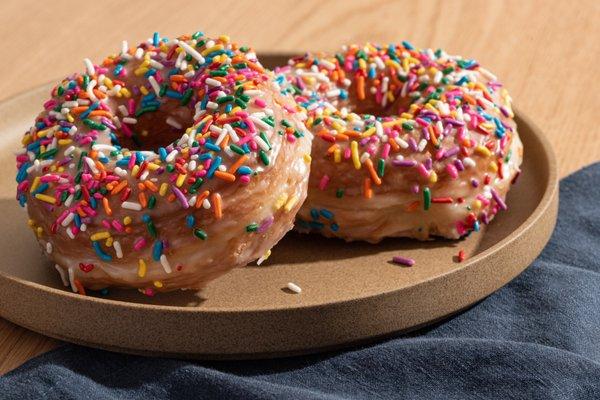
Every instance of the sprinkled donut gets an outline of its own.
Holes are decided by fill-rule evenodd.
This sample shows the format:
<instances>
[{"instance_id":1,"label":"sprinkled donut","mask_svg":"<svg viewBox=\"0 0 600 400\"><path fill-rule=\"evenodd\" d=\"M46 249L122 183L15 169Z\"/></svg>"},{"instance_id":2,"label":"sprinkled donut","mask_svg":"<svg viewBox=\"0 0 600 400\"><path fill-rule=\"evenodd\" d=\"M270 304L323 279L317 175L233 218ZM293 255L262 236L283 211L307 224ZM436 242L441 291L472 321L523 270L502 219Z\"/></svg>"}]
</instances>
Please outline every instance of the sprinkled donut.
<instances>
[{"instance_id":1,"label":"sprinkled donut","mask_svg":"<svg viewBox=\"0 0 600 400\"><path fill-rule=\"evenodd\" d=\"M287 66L277 69L278 80L283 92L292 93L304 112L306 126L313 132L312 163L308 197L298 215L298 228L345 239L376 242L386 237L411 237L424 240L436 236L459 238L489 222L499 210L506 210L505 195L521 170L522 147L513 118L510 96L494 76L474 61L437 51L416 49L407 42L397 45L380 46L372 44L347 46L334 55L309 53L290 60Z\"/></svg>"},{"instance_id":2,"label":"sprinkled donut","mask_svg":"<svg viewBox=\"0 0 600 400\"><path fill-rule=\"evenodd\" d=\"M172 40L155 36L133 49L124 42L120 54L107 57L99 66L85 59L86 73L71 75L55 87L34 125L22 138L23 147L17 154L17 199L28 211L30 225L67 286L80 293L112 286L137 288L147 294L181 288L198 288L234 267L268 257L271 248L292 226L295 215L305 198L309 172L311 136L300 119L293 98L281 94L272 74L263 69L252 50L237 45L224 35L214 40L198 33Z\"/></svg>"}]
</instances>

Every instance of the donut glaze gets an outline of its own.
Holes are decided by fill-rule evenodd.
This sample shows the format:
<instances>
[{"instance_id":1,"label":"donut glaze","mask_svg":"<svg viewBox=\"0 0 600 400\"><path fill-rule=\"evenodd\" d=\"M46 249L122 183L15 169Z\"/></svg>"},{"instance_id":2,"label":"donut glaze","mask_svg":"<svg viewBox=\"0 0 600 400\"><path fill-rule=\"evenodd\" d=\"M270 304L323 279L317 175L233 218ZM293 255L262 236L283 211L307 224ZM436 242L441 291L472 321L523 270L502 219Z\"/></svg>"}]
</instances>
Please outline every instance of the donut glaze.
<instances>
[{"instance_id":1,"label":"donut glaze","mask_svg":"<svg viewBox=\"0 0 600 400\"><path fill-rule=\"evenodd\" d=\"M129 48L125 42L120 53L108 57L98 66L85 59L86 72L73 74L54 87L34 125L23 137L23 147L17 154L17 200L28 209L29 224L66 284L79 293L113 286L137 288L147 294L181 288L201 288L208 282L231 269L268 256L270 249L293 225L294 216L305 198L310 164L310 147L312 136L299 118L293 98L281 94L272 74L263 69L252 50L232 43L226 35L212 40L199 32L170 41L157 35L135 48Z\"/></svg>"},{"instance_id":2,"label":"donut glaze","mask_svg":"<svg viewBox=\"0 0 600 400\"><path fill-rule=\"evenodd\" d=\"M284 93L291 93L305 112L305 124L314 134L308 197L298 215L297 228L303 231L317 231L326 236L377 242L386 237L411 237L424 240L436 236L459 238L489 222L499 210L506 209L505 195L521 169L522 147L514 120L510 96L494 76L474 61L448 55L444 51L420 50L405 42L398 45L377 46L373 44L346 46L337 54L311 53L291 59L287 66L277 69L278 81Z\"/></svg>"}]
</instances>

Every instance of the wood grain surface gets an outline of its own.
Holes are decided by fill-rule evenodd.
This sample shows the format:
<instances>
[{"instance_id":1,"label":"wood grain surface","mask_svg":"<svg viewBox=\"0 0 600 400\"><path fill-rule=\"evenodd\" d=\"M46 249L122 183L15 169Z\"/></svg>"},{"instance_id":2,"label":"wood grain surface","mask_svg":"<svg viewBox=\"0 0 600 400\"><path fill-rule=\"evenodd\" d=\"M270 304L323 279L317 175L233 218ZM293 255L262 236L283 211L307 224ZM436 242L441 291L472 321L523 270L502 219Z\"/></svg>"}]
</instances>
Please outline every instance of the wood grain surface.
<instances>
[{"instance_id":1,"label":"wood grain surface","mask_svg":"<svg viewBox=\"0 0 600 400\"><path fill-rule=\"evenodd\" d=\"M3 0L0 4L0 35L3 39L3 54L0 66L0 101L44 83L59 79L71 72L83 69L82 58L100 59L119 50L122 39L134 44L148 38L155 30L168 37L200 30L210 35L228 34L235 41L253 46L259 52L319 50L334 50L344 43L369 41L383 43L407 40L419 47L441 47L449 52L473 58L498 75L508 88L519 110L530 117L547 135L555 148L562 177L600 158L600 133L598 113L600 109L600 2L594 0L573 2L540 0L494 1L327 1L320 0L288 1L175 1L123 1L81 2L58 0L43 2L32 0ZM0 320L0 374L6 373L36 355L56 347L61 343Z\"/></svg>"}]
</instances>

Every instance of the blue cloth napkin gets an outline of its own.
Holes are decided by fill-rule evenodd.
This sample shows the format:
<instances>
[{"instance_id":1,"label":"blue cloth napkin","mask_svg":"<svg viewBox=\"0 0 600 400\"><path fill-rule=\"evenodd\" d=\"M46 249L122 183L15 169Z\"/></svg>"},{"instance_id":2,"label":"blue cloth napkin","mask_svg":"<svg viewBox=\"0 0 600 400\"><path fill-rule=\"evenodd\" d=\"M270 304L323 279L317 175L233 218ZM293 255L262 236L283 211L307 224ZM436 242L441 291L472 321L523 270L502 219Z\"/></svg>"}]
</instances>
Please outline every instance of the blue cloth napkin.
<instances>
[{"instance_id":1,"label":"blue cloth napkin","mask_svg":"<svg viewBox=\"0 0 600 400\"><path fill-rule=\"evenodd\" d=\"M516 279L472 308L437 325L372 346L334 353L284 359L236 362L196 362L125 355L71 345L67 345L32 360L0 379L0 397L6 399L47 398L73 398L136 399L140 398L313 399L389 399L600 399L600 162L561 181L558 225L549 243L536 261Z\"/></svg>"}]
</instances>

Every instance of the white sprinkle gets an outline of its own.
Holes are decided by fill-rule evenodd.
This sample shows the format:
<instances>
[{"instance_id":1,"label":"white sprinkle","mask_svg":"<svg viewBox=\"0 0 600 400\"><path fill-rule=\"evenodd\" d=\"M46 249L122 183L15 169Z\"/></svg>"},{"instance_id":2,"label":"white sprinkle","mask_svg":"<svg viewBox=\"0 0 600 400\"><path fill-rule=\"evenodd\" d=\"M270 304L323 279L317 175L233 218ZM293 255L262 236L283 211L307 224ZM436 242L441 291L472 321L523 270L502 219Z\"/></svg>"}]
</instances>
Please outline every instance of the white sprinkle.
<instances>
[{"instance_id":1,"label":"white sprinkle","mask_svg":"<svg viewBox=\"0 0 600 400\"><path fill-rule=\"evenodd\" d=\"M427 140L423 139L419 142L418 147L418 151L421 152L424 150L427 144Z\"/></svg>"},{"instance_id":2,"label":"white sprinkle","mask_svg":"<svg viewBox=\"0 0 600 400\"><path fill-rule=\"evenodd\" d=\"M152 75L148 77L148 81L149 81L155 93L159 98L160 96L160 90L161 90L159 85L155 78Z\"/></svg>"},{"instance_id":3,"label":"white sprinkle","mask_svg":"<svg viewBox=\"0 0 600 400\"><path fill-rule=\"evenodd\" d=\"M75 216L76 215L72 212L68 214L61 223L61 224L63 227L67 227L73 220Z\"/></svg>"},{"instance_id":4,"label":"white sprinkle","mask_svg":"<svg viewBox=\"0 0 600 400\"><path fill-rule=\"evenodd\" d=\"M170 264L165 254L162 254L160 257L160 262L163 267L163 268L167 274L168 274L172 273L172 269Z\"/></svg>"},{"instance_id":5,"label":"white sprinkle","mask_svg":"<svg viewBox=\"0 0 600 400\"><path fill-rule=\"evenodd\" d=\"M64 286L69 286L69 279L66 274L64 270L57 264L55 264L55 268L58 272L60 276Z\"/></svg>"},{"instance_id":6,"label":"white sprinkle","mask_svg":"<svg viewBox=\"0 0 600 400\"><path fill-rule=\"evenodd\" d=\"M213 87L217 87L221 86L221 82L215 79L211 78L206 78L205 80L206 84Z\"/></svg>"},{"instance_id":7,"label":"white sprinkle","mask_svg":"<svg viewBox=\"0 0 600 400\"><path fill-rule=\"evenodd\" d=\"M260 127L264 129L271 129L272 127L263 121L259 118L254 115L252 115L248 117L251 121Z\"/></svg>"},{"instance_id":8,"label":"white sprinkle","mask_svg":"<svg viewBox=\"0 0 600 400\"><path fill-rule=\"evenodd\" d=\"M49 242L47 242L46 245L46 250L47 254L51 254L53 250L52 244Z\"/></svg>"},{"instance_id":9,"label":"white sprinkle","mask_svg":"<svg viewBox=\"0 0 600 400\"><path fill-rule=\"evenodd\" d=\"M129 112L127 108L123 105L119 105L118 108L118 109L122 116L129 116Z\"/></svg>"},{"instance_id":10,"label":"white sprinkle","mask_svg":"<svg viewBox=\"0 0 600 400\"><path fill-rule=\"evenodd\" d=\"M182 125L176 120L173 117L169 116L168 118L167 116L166 123L169 125L177 129L181 129L182 127Z\"/></svg>"},{"instance_id":11,"label":"white sprinkle","mask_svg":"<svg viewBox=\"0 0 600 400\"><path fill-rule=\"evenodd\" d=\"M94 174L98 174L99 172L94 162L91 158L87 157L85 157L84 160L88 166L92 171Z\"/></svg>"},{"instance_id":12,"label":"white sprinkle","mask_svg":"<svg viewBox=\"0 0 600 400\"><path fill-rule=\"evenodd\" d=\"M287 288L293 292L297 294L300 294L302 291L301 286L300 288L297 284L290 282L287 283Z\"/></svg>"},{"instance_id":13,"label":"white sprinkle","mask_svg":"<svg viewBox=\"0 0 600 400\"><path fill-rule=\"evenodd\" d=\"M93 150L100 151L107 151L111 152L116 150L118 149L114 146L105 144L94 144L92 147Z\"/></svg>"},{"instance_id":14,"label":"white sprinkle","mask_svg":"<svg viewBox=\"0 0 600 400\"><path fill-rule=\"evenodd\" d=\"M164 65L159 62L156 61L152 59L150 59L149 64L156 69L161 70L164 68Z\"/></svg>"},{"instance_id":15,"label":"white sprinkle","mask_svg":"<svg viewBox=\"0 0 600 400\"><path fill-rule=\"evenodd\" d=\"M114 172L121 177L125 177L127 175L127 171L126 171L119 167L115 167Z\"/></svg>"},{"instance_id":16,"label":"white sprinkle","mask_svg":"<svg viewBox=\"0 0 600 400\"><path fill-rule=\"evenodd\" d=\"M177 150L174 150L170 152L165 159L165 160L167 163L171 163L175 158L177 156L178 152Z\"/></svg>"},{"instance_id":17,"label":"white sprinkle","mask_svg":"<svg viewBox=\"0 0 600 400\"><path fill-rule=\"evenodd\" d=\"M405 141L399 137L396 137L395 140L400 147L405 149L409 147L409 144Z\"/></svg>"},{"instance_id":18,"label":"white sprinkle","mask_svg":"<svg viewBox=\"0 0 600 400\"><path fill-rule=\"evenodd\" d=\"M125 123L130 124L137 124L137 119L129 117L125 117L121 120Z\"/></svg>"},{"instance_id":19,"label":"white sprinkle","mask_svg":"<svg viewBox=\"0 0 600 400\"><path fill-rule=\"evenodd\" d=\"M97 84L96 80L91 80L93 81L90 81L86 89L86 92L88 95L94 102L98 100L93 91L93 90Z\"/></svg>"},{"instance_id":20,"label":"white sprinkle","mask_svg":"<svg viewBox=\"0 0 600 400\"><path fill-rule=\"evenodd\" d=\"M115 240L113 243L113 246L115 250L117 258L123 258L123 255L122 248L119 242Z\"/></svg>"},{"instance_id":21,"label":"white sprinkle","mask_svg":"<svg viewBox=\"0 0 600 400\"><path fill-rule=\"evenodd\" d=\"M218 108L218 103L210 101L208 103L207 101L206 108L209 109L214 110ZM200 102L199 103L200 105Z\"/></svg>"},{"instance_id":22,"label":"white sprinkle","mask_svg":"<svg viewBox=\"0 0 600 400\"><path fill-rule=\"evenodd\" d=\"M126 202L122 202L121 205L122 208L136 211L140 211L142 208L141 204L134 202L124 201Z\"/></svg>"},{"instance_id":23,"label":"white sprinkle","mask_svg":"<svg viewBox=\"0 0 600 400\"><path fill-rule=\"evenodd\" d=\"M376 120L375 123L376 130L376 134L378 137L382 137L384 134L384 130L382 125L381 122L380 122Z\"/></svg>"},{"instance_id":24,"label":"white sprinkle","mask_svg":"<svg viewBox=\"0 0 600 400\"><path fill-rule=\"evenodd\" d=\"M326 96L331 98L336 97L337 97L341 94L341 90L339 89L333 89L326 92Z\"/></svg>"},{"instance_id":25,"label":"white sprinkle","mask_svg":"<svg viewBox=\"0 0 600 400\"><path fill-rule=\"evenodd\" d=\"M74 195L72 194L68 196L64 204L67 207L69 207L72 203L74 199Z\"/></svg>"},{"instance_id":26,"label":"white sprinkle","mask_svg":"<svg viewBox=\"0 0 600 400\"><path fill-rule=\"evenodd\" d=\"M469 157L464 157L462 161L464 166L469 167L474 167L476 164L474 160L473 159Z\"/></svg>"},{"instance_id":27,"label":"white sprinkle","mask_svg":"<svg viewBox=\"0 0 600 400\"><path fill-rule=\"evenodd\" d=\"M80 231L83 232L85 232L87 229L87 224L83 223L82 223L80 227Z\"/></svg>"},{"instance_id":28,"label":"white sprinkle","mask_svg":"<svg viewBox=\"0 0 600 400\"><path fill-rule=\"evenodd\" d=\"M189 206L191 207L195 206L197 199L197 195L196 197L195 195L191 197L188 201Z\"/></svg>"},{"instance_id":29,"label":"white sprinkle","mask_svg":"<svg viewBox=\"0 0 600 400\"><path fill-rule=\"evenodd\" d=\"M204 199L202 205L204 209L210 209L211 207L211 205L208 199Z\"/></svg>"},{"instance_id":30,"label":"white sprinkle","mask_svg":"<svg viewBox=\"0 0 600 400\"><path fill-rule=\"evenodd\" d=\"M181 40L178 44L184 51L190 55L195 59L201 64L205 64L205 60L204 57L193 48L185 42Z\"/></svg>"},{"instance_id":31,"label":"white sprinkle","mask_svg":"<svg viewBox=\"0 0 600 400\"><path fill-rule=\"evenodd\" d=\"M75 148L76 147L72 145L70 146L64 151L64 155L67 156L68 156L74 152Z\"/></svg>"},{"instance_id":32,"label":"white sprinkle","mask_svg":"<svg viewBox=\"0 0 600 400\"><path fill-rule=\"evenodd\" d=\"M75 239L75 235L72 230L67 228L66 231L66 232L70 239ZM82 228L81 230L83 231Z\"/></svg>"},{"instance_id":33,"label":"white sprinkle","mask_svg":"<svg viewBox=\"0 0 600 400\"><path fill-rule=\"evenodd\" d=\"M128 53L129 48L128 43L129 42L125 41L126 40L122 41L121 50L121 54L125 54Z\"/></svg>"},{"instance_id":34,"label":"white sprinkle","mask_svg":"<svg viewBox=\"0 0 600 400\"><path fill-rule=\"evenodd\" d=\"M141 59L144 53L144 50L142 48L138 47L135 52L134 57L137 59Z\"/></svg>"},{"instance_id":35,"label":"white sprinkle","mask_svg":"<svg viewBox=\"0 0 600 400\"><path fill-rule=\"evenodd\" d=\"M69 267L68 270L68 276L71 288L73 292L77 292L77 288L74 281L75 277L74 276L74 269L71 267Z\"/></svg>"},{"instance_id":36,"label":"white sprinkle","mask_svg":"<svg viewBox=\"0 0 600 400\"><path fill-rule=\"evenodd\" d=\"M90 59L86 58L83 59L88 75L93 76L91 75L95 75L95 69Z\"/></svg>"}]
</instances>

